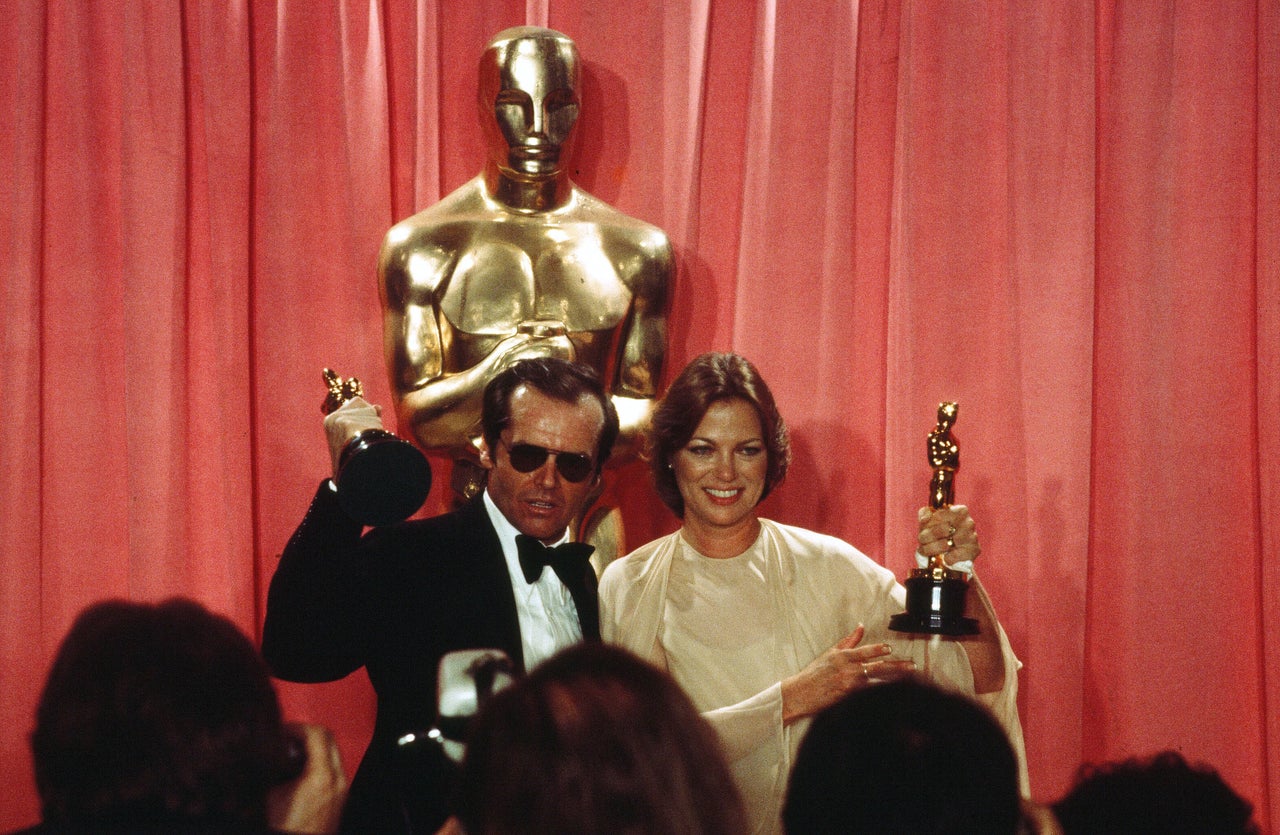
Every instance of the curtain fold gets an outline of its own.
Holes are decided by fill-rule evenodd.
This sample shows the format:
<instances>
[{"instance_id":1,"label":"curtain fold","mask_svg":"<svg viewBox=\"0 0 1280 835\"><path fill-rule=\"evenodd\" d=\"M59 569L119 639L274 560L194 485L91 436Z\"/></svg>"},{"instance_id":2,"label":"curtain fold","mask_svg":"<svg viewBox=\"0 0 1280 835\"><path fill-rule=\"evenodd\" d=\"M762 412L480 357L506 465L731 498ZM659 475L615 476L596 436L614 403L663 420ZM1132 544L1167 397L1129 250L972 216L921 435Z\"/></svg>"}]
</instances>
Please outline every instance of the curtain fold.
<instances>
[{"instance_id":1,"label":"curtain fold","mask_svg":"<svg viewBox=\"0 0 1280 835\"><path fill-rule=\"evenodd\" d=\"M1258 5L1257 32L1258 89L1255 115L1257 135L1256 164L1255 292L1258 425L1256 431L1258 446L1255 455L1259 484L1256 524L1261 548L1258 565L1260 593L1245 605L1258 605L1261 613L1261 630L1257 637L1264 688L1260 708L1267 724L1261 753L1266 775L1265 791L1273 823L1280 814L1280 768L1275 753L1280 746L1280 652L1280 561L1273 557L1280 552L1280 527L1268 511L1280 502L1280 376L1280 354L1274 347L1280 344L1280 115L1280 15L1280 3L1271 2Z\"/></svg>"},{"instance_id":2,"label":"curtain fold","mask_svg":"<svg viewBox=\"0 0 1280 835\"><path fill-rule=\"evenodd\" d=\"M1253 281L1256 217L1256 25L1247 3L1220 9L1191 5L1147 15L1123 3L1106 23L1112 48L1111 72L1100 82L1099 190L1094 459L1089 588L1090 611L1085 674L1086 755L1095 756L1121 745L1154 745L1170 733L1165 708L1172 693L1206 733L1197 752L1245 785L1262 786L1267 762L1255 743L1263 737L1263 679L1257 651L1231 652L1219 642L1200 640L1208 623L1216 635L1261 635L1261 610L1239 604L1241 593L1255 597L1259 566L1243 555L1259 554L1258 508L1256 362L1269 349L1256 340ZM1201 685L1210 669L1225 687ZM1166 521L1192 519L1191 529Z\"/></svg>"},{"instance_id":3,"label":"curtain fold","mask_svg":"<svg viewBox=\"0 0 1280 835\"><path fill-rule=\"evenodd\" d=\"M0 447L0 534L5 537L6 549L0 557L0 718L11 731L0 737L0 780L14 789L10 803L4 804L0 820L14 823L33 819L35 809L25 731L30 727L39 683L46 671L46 645L58 639L44 636L45 608L42 598L43 557L41 488L44 457L42 447L42 364L40 314L42 287L42 239L46 55L45 20L49 10L42 4L23 4L0 18L0 37L5 45L7 59L0 73L0 110L14 116L0 123L0 268L3 272L3 306L0 311L0 378L5 381L5 399L11 404L7 428L10 437ZM65 625L58 621L49 631Z\"/></svg>"},{"instance_id":4,"label":"curtain fold","mask_svg":"<svg viewBox=\"0 0 1280 835\"><path fill-rule=\"evenodd\" d=\"M977 518L984 551L978 568L1024 666L1019 695L1035 796L1050 801L1065 791L1079 762L1173 749L1213 765L1271 821L1280 805L1280 567L1275 516L1280 480L1280 1L1200 0L1173 5L942 3L913 0L633 0L614 6L579 0L355 0L325 6L291 0L17 4L0 18L0 105L0 263L5 273L1 364L9 426L0 453L0 670L0 773L14 789L0 805L0 829L37 819L26 741L40 684L60 639L81 608L100 597L195 597L256 635L274 562L328 466L319 416L322 367L361 377L371 399L388 405L375 260L385 230L476 176L485 155L475 97L476 65L487 39L505 26L546 23L574 37L586 63L574 179L596 196L669 232L677 258L666 381L702 350L739 350L761 367L791 428L796 459L788 480L766 503L767 516L843 537L902 575L911 565L915 511L927 494L926 438L940 400L960 402L957 496ZM361 674L331 685L280 685L288 715L331 725L352 771L371 729L373 694ZM632 547L676 527L635 466L611 488ZM428 514L447 505L447 466L438 461Z\"/></svg>"}]
</instances>

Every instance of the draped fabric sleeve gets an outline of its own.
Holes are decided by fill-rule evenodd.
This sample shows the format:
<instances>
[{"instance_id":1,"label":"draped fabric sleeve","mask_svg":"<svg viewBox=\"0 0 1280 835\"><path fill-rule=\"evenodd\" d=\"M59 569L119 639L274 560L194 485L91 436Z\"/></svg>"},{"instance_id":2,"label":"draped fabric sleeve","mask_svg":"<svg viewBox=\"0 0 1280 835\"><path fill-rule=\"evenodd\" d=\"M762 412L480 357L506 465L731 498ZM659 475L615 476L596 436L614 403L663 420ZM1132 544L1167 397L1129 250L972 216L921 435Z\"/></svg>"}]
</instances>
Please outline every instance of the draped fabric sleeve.
<instances>
[{"instance_id":1,"label":"draped fabric sleeve","mask_svg":"<svg viewBox=\"0 0 1280 835\"><path fill-rule=\"evenodd\" d=\"M887 629L889 617L905 609L905 590L890 571L841 540L793 526L768 523L778 536L783 572L783 587L789 589L794 644L798 652L797 663L802 667L860 624L867 628L863 644L883 642L891 646L895 657L913 659L917 668L940 685L969 695L988 707L1004 729L1018 759L1022 794L1029 793L1024 740L1017 706L1018 672L1021 668L989 598L976 573L971 576L976 600L987 609L991 622L996 624L1005 673L1003 688L992 693L976 694L971 666L960 641L907 635Z\"/></svg>"},{"instance_id":2,"label":"draped fabric sleeve","mask_svg":"<svg viewBox=\"0 0 1280 835\"><path fill-rule=\"evenodd\" d=\"M607 566L598 585L601 636L604 641L622 646L650 662L666 668L658 642L658 638L665 601L667 576L675 546L676 533L653 541Z\"/></svg>"},{"instance_id":3,"label":"draped fabric sleeve","mask_svg":"<svg viewBox=\"0 0 1280 835\"><path fill-rule=\"evenodd\" d=\"M987 609L992 623L996 625L1004 667L1004 683L1001 689L990 693L976 694L975 698L988 707L1005 730L1018 761L1019 769L1020 788L1024 797L1030 797L1030 790L1024 738L1017 705L1018 685L1018 673L1023 665L1014 653L1006 633L996 616L994 607L975 573L972 580L978 601Z\"/></svg>"},{"instance_id":4,"label":"draped fabric sleeve","mask_svg":"<svg viewBox=\"0 0 1280 835\"><path fill-rule=\"evenodd\" d=\"M703 716L716 729L730 763L739 760L751 753L767 742L773 742L782 747L783 722L781 681L765 690L736 704L704 712Z\"/></svg>"}]
</instances>

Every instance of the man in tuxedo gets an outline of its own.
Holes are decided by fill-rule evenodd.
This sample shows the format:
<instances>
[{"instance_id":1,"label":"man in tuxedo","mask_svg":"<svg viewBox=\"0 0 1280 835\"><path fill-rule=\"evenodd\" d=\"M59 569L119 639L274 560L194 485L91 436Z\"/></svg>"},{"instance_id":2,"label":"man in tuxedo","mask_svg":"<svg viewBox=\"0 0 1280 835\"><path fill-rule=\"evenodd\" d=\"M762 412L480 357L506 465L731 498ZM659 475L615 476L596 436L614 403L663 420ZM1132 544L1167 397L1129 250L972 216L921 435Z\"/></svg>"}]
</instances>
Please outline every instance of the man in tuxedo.
<instances>
[{"instance_id":1,"label":"man in tuxedo","mask_svg":"<svg viewBox=\"0 0 1280 835\"><path fill-rule=\"evenodd\" d=\"M618 416L595 371L558 358L519 360L493 378L483 391L480 463L488 472L487 488L455 512L361 532L363 527L340 509L331 479L322 483L304 519L285 548L269 590L262 651L276 676L290 681L311 682L338 680L364 665L377 694L377 715L372 739L351 785L343 832L434 832L447 816L447 776L432 759L396 743L404 734L421 734L436 719L436 676L440 658L452 650L494 648L504 651L522 672L566 645L599 638L595 575L588 561L590 547L574 543L558 553L541 548L565 543L569 526L591 494L618 433ZM363 429L380 427L379 409L355 397L324 420L334 462L348 439Z\"/></svg>"}]
</instances>

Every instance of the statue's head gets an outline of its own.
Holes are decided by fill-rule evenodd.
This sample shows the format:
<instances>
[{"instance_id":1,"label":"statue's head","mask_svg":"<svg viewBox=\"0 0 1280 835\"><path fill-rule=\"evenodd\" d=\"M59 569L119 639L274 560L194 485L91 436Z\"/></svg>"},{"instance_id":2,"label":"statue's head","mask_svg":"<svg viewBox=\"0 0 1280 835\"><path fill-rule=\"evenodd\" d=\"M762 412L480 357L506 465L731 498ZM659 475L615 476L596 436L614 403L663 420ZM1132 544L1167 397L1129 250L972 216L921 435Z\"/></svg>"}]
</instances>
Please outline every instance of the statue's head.
<instances>
[{"instance_id":1,"label":"statue's head","mask_svg":"<svg viewBox=\"0 0 1280 835\"><path fill-rule=\"evenodd\" d=\"M521 180L541 180L558 175L577 118L579 107L579 58L576 47L568 37L553 30L537 27L515 27L501 31L491 39L480 61L479 74L479 106L489 149L489 158L505 175Z\"/></svg>"},{"instance_id":2,"label":"statue's head","mask_svg":"<svg viewBox=\"0 0 1280 835\"><path fill-rule=\"evenodd\" d=\"M958 412L958 404L954 402L943 402L939 404L938 410L937 423L939 430L944 431L949 430L955 423Z\"/></svg>"}]
</instances>

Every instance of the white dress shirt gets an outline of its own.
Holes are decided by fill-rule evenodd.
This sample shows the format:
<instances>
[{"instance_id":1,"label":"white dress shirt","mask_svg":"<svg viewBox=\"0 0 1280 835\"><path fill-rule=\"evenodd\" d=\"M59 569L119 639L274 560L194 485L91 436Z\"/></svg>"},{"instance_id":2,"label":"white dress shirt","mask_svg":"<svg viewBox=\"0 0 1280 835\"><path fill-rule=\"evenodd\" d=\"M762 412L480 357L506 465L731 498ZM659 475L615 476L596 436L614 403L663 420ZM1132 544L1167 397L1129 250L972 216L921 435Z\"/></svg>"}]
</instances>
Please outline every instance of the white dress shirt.
<instances>
[{"instance_id":1,"label":"white dress shirt","mask_svg":"<svg viewBox=\"0 0 1280 835\"><path fill-rule=\"evenodd\" d=\"M545 567L538 581L531 584L527 582L519 562L515 538L519 532L505 517L494 503L486 489L483 497L486 510L500 541L514 592L526 671L563 648L581 642L583 636L576 607L570 593L553 570ZM560 540L552 544L557 545L569 540L567 529Z\"/></svg>"}]
</instances>

